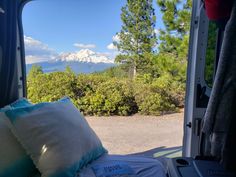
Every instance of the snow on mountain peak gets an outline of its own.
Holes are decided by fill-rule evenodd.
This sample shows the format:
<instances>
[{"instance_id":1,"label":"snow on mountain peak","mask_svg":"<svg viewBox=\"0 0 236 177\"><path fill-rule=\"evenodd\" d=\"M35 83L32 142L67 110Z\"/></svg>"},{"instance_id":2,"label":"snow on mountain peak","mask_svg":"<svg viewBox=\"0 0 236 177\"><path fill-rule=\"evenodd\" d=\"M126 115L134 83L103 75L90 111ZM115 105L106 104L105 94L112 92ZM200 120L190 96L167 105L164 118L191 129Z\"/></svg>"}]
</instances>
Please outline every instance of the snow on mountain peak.
<instances>
[{"instance_id":1,"label":"snow on mountain peak","mask_svg":"<svg viewBox=\"0 0 236 177\"><path fill-rule=\"evenodd\" d=\"M93 55L97 54L93 51L88 49L83 49L79 51L78 50L77 54L83 56L87 56Z\"/></svg>"},{"instance_id":2,"label":"snow on mountain peak","mask_svg":"<svg viewBox=\"0 0 236 177\"><path fill-rule=\"evenodd\" d=\"M60 60L63 61L74 61L83 62L90 63L88 62L95 63L114 63L113 61L106 56L104 55L99 54L91 50L87 49L83 49L77 52L67 53L63 53L59 55Z\"/></svg>"}]
</instances>

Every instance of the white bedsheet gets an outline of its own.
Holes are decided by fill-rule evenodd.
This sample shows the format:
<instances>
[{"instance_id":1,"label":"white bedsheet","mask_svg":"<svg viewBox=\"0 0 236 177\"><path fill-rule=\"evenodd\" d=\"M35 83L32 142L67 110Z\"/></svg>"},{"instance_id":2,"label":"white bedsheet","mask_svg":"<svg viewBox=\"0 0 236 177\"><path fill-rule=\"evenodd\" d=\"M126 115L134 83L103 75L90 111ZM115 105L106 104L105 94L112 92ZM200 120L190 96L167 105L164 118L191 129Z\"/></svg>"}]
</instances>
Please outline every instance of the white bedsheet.
<instances>
[{"instance_id":1,"label":"white bedsheet","mask_svg":"<svg viewBox=\"0 0 236 177\"><path fill-rule=\"evenodd\" d=\"M106 154L101 157L80 171L80 173L76 176L79 177L166 177L165 170L162 163L155 159L153 159L145 157L129 155L108 155ZM99 174L99 171L101 174L96 175L93 168L95 168ZM35 177L40 177L39 173L38 175L34 176ZM124 173L118 175L117 173Z\"/></svg>"},{"instance_id":2,"label":"white bedsheet","mask_svg":"<svg viewBox=\"0 0 236 177\"><path fill-rule=\"evenodd\" d=\"M135 156L125 155L127 156L115 155L104 155L97 160L92 163L82 170L77 176L78 177L166 177L165 170L165 169L161 163L157 160L149 158Z\"/></svg>"}]
</instances>

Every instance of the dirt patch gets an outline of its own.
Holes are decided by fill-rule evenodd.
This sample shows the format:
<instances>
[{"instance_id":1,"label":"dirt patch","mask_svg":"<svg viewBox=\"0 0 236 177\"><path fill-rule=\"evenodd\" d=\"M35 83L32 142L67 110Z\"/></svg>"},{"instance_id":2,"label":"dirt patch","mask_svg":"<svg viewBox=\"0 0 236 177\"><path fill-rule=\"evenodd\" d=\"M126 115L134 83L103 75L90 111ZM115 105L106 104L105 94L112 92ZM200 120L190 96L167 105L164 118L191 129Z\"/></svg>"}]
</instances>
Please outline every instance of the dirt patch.
<instances>
[{"instance_id":1,"label":"dirt patch","mask_svg":"<svg viewBox=\"0 0 236 177\"><path fill-rule=\"evenodd\" d=\"M117 116L109 117L86 117L90 125L101 139L104 145L108 150L110 154L127 154L141 152L163 146L168 147L174 147L182 145L183 132L183 113L177 113L161 116L148 116L136 115L128 117L121 117Z\"/></svg>"}]
</instances>

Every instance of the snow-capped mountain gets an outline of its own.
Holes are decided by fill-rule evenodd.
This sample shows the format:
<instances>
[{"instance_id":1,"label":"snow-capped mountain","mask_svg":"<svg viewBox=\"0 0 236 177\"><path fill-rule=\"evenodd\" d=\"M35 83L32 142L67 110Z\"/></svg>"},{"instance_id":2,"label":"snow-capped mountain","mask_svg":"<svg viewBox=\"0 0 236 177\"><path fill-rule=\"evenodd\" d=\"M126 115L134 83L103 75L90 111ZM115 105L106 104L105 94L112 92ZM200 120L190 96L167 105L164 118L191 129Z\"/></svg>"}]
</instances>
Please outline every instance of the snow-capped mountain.
<instances>
[{"instance_id":1,"label":"snow-capped mountain","mask_svg":"<svg viewBox=\"0 0 236 177\"><path fill-rule=\"evenodd\" d=\"M28 73L31 68L33 64L39 65L42 67L44 72L64 71L67 66L68 66L76 73L90 73L102 71L108 68L115 66L115 63L111 59L106 56L92 51L93 50L85 49L79 50L81 51L70 53L62 53L54 57L57 59L50 59L47 61L35 63L27 64L26 68Z\"/></svg>"},{"instance_id":2,"label":"snow-capped mountain","mask_svg":"<svg viewBox=\"0 0 236 177\"><path fill-rule=\"evenodd\" d=\"M106 56L105 55L101 55L91 50L87 49L83 49L77 52L69 53L61 53L58 60L63 61L71 62L73 61L89 63L114 63L113 61Z\"/></svg>"}]
</instances>

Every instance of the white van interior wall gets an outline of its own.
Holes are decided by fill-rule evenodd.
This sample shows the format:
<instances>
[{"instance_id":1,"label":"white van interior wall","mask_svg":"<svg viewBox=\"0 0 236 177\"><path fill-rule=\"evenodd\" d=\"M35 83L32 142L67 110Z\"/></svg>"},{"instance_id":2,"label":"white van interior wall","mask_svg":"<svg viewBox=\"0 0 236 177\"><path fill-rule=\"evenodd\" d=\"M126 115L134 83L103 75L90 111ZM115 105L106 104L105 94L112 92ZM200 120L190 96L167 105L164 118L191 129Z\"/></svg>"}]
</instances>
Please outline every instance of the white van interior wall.
<instances>
[{"instance_id":1,"label":"white van interior wall","mask_svg":"<svg viewBox=\"0 0 236 177\"><path fill-rule=\"evenodd\" d=\"M236 115L235 107L236 91L236 24L236 1L234 1L233 9L231 15L230 19L226 25L225 34L223 41L222 48L219 60L218 68L216 73L215 80L212 90L212 92L207 109L204 120L203 131L211 142L210 153L209 155L219 158L228 168L232 169L236 169L236 151L235 153L236 146L235 135L236 123L235 119Z\"/></svg>"}]
</instances>

